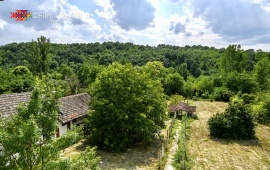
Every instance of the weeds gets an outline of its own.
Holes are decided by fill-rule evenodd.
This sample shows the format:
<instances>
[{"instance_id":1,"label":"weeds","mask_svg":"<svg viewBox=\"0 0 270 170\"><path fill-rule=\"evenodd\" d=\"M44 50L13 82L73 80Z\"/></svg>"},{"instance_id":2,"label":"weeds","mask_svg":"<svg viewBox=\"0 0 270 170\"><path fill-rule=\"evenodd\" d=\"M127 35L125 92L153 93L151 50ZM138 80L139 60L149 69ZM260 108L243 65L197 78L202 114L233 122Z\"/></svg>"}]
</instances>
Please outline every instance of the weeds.
<instances>
[{"instance_id":1,"label":"weeds","mask_svg":"<svg viewBox=\"0 0 270 170\"><path fill-rule=\"evenodd\" d=\"M176 169L190 169L190 163L188 154L187 149L187 142L189 138L190 130L190 124L192 120L193 119L186 118L188 117L183 117L181 124L181 128L179 132L178 150L177 151L174 156L174 158L173 167L174 165Z\"/></svg>"}]
</instances>

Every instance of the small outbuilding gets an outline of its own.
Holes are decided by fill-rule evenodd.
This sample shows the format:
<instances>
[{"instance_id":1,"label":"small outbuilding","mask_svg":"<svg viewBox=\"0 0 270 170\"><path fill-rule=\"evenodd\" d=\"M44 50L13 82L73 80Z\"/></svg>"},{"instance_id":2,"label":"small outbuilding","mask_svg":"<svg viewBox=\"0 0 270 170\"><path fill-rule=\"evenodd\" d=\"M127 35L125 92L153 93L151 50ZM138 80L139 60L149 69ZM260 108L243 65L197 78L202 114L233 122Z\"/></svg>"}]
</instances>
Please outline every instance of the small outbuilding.
<instances>
[{"instance_id":1,"label":"small outbuilding","mask_svg":"<svg viewBox=\"0 0 270 170\"><path fill-rule=\"evenodd\" d=\"M176 113L177 115L176 116L181 118L185 113L188 116L193 116L193 115L196 111L196 106L190 106L186 103L182 102L177 103L179 104L171 105L169 106L170 114L170 115L174 115Z\"/></svg>"}]
</instances>

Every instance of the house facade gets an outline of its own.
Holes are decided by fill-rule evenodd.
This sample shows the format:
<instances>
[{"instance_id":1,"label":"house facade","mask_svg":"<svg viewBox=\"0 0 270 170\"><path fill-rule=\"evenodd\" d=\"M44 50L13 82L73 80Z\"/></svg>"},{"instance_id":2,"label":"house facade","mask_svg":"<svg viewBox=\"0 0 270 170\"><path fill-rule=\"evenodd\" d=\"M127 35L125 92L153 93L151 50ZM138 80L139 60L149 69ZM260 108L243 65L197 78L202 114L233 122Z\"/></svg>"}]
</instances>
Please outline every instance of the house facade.
<instances>
[{"instance_id":1,"label":"house facade","mask_svg":"<svg viewBox=\"0 0 270 170\"><path fill-rule=\"evenodd\" d=\"M89 108L90 96L90 95L86 93L79 93L81 94L72 95L60 98L59 100L60 104L60 111L58 115L58 127L56 130L55 137L59 137L63 135L70 129L74 126L77 126L83 123L83 119L87 116ZM2 116L2 118L6 118L12 115L17 113L17 108L20 103L25 104L23 103L28 103L30 100L31 93L29 92L24 92L26 93L22 93L4 94L0 95L0 113Z\"/></svg>"}]
</instances>

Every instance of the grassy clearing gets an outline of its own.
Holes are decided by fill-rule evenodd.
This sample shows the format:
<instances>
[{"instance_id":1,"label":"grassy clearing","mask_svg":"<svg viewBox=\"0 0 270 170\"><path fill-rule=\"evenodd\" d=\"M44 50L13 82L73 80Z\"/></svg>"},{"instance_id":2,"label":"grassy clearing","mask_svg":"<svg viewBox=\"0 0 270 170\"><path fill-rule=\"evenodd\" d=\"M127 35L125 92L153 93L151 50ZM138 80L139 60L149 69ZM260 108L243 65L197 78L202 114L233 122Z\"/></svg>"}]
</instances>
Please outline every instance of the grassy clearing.
<instances>
[{"instance_id":1,"label":"grassy clearing","mask_svg":"<svg viewBox=\"0 0 270 170\"><path fill-rule=\"evenodd\" d=\"M217 102L210 102L198 101L194 103L197 107L198 120L193 121L191 124L191 128L190 139L187 146L191 161L191 169L234 169L270 169L270 128L266 126L260 125L256 126L256 137L259 139L249 140L227 140L223 139L213 138L209 136L209 132L207 124L207 120L214 114L218 112L222 112L227 108L227 103Z\"/></svg>"},{"instance_id":2,"label":"grassy clearing","mask_svg":"<svg viewBox=\"0 0 270 170\"><path fill-rule=\"evenodd\" d=\"M101 161L100 166L102 170L122 170L126 169L147 170L154 170L158 169L158 151L161 147L162 141L162 139L160 139L155 141L148 146L140 146L129 149L125 152L119 153L114 153L97 150L97 156L101 157ZM64 151L61 155L62 158L70 157L75 156L79 154L85 149L87 145L86 141L83 140L78 143L64 150ZM166 121L166 128L164 128L161 132L161 136L166 137L167 133L166 132L171 122L171 118Z\"/></svg>"}]
</instances>

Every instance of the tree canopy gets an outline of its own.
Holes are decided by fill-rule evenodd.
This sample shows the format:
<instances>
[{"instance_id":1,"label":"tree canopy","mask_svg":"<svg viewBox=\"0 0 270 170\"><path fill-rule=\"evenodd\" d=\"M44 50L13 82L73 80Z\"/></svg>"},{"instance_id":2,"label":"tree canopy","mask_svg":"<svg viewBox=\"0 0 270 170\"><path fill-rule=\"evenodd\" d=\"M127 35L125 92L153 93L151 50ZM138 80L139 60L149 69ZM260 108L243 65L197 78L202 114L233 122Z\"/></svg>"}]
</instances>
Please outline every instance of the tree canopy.
<instances>
[{"instance_id":1,"label":"tree canopy","mask_svg":"<svg viewBox=\"0 0 270 170\"><path fill-rule=\"evenodd\" d=\"M122 151L132 146L139 144L143 144L151 142L158 130L164 126L165 111L166 107L165 97L160 80L154 80L142 68L134 67L130 64L122 65L118 63L113 63L113 64L104 69L98 76L96 80L92 85L90 93L92 97L91 109L94 110L89 113L87 125L90 132L89 138L91 143L103 149L115 151Z\"/></svg>"}]
</instances>

